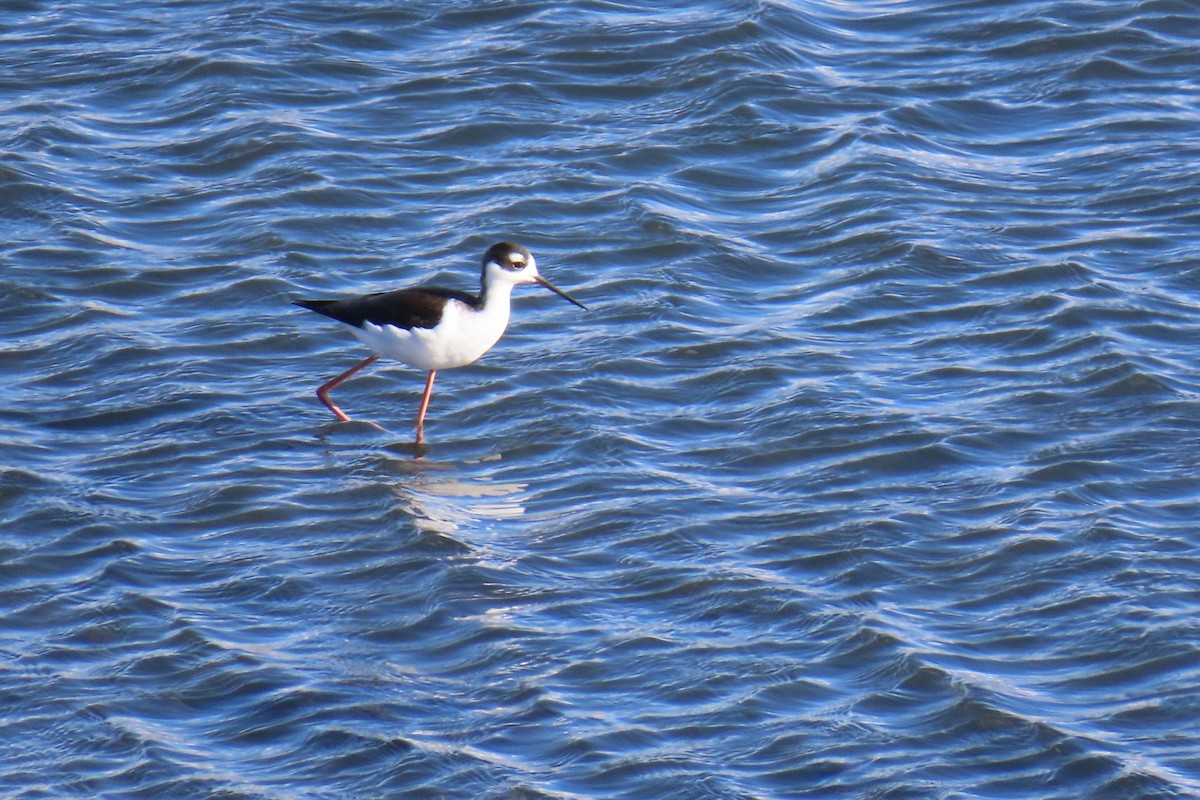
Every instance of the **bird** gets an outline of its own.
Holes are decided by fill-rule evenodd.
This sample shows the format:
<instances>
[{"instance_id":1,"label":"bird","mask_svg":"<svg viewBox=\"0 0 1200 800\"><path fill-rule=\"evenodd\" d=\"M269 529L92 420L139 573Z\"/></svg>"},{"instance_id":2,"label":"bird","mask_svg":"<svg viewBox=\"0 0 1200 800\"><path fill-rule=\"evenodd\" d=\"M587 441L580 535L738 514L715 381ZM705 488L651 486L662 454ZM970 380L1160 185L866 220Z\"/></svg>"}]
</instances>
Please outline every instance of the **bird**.
<instances>
[{"instance_id":1,"label":"bird","mask_svg":"<svg viewBox=\"0 0 1200 800\"><path fill-rule=\"evenodd\" d=\"M509 242L498 242L483 254L479 294L433 286L422 286L375 293L337 300L297 300L294 304L345 324L352 334L374 351L372 355L318 387L317 397L342 422L352 421L332 400L329 392L385 355L428 374L416 420L416 444L424 444L424 423L437 371L473 364L493 347L504 333L509 321L512 289L519 284L536 283L586 311L587 307L540 275L536 260L528 248Z\"/></svg>"}]
</instances>

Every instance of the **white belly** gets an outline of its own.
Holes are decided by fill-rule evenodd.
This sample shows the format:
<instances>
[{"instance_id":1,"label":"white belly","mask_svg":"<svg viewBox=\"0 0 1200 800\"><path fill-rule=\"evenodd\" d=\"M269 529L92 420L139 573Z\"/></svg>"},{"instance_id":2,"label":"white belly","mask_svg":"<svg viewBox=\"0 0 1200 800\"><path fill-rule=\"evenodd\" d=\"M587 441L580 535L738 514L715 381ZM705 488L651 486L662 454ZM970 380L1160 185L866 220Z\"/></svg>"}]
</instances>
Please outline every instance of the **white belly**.
<instances>
[{"instance_id":1,"label":"white belly","mask_svg":"<svg viewBox=\"0 0 1200 800\"><path fill-rule=\"evenodd\" d=\"M508 321L508 302L496 302L496 297L482 310L477 311L456 300L447 300L440 323L435 328L415 328L408 330L389 325L377 325L366 321L361 328L353 327L352 331L358 339L378 353L419 369L429 371L459 367L475 362L496 343L505 331Z\"/></svg>"}]
</instances>

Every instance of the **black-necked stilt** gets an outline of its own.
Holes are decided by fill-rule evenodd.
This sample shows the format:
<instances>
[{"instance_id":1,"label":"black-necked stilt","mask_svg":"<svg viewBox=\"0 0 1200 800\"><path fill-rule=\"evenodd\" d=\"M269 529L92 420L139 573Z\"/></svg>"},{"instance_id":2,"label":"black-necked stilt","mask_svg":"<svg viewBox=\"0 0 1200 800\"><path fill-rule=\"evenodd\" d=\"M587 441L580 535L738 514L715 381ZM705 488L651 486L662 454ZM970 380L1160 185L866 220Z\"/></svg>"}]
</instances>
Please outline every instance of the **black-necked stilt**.
<instances>
[{"instance_id":1,"label":"black-necked stilt","mask_svg":"<svg viewBox=\"0 0 1200 800\"><path fill-rule=\"evenodd\" d=\"M330 391L384 355L429 372L416 421L416 443L423 443L423 425L437 371L467 365L479 359L500 339L509 322L511 291L519 283L538 283L581 308L586 307L539 275L533 255L523 246L503 242L493 245L483 257L480 295L436 287L415 287L339 300L305 300L294 303L351 326L351 332L376 353L319 387L316 395L342 422L351 420L329 397Z\"/></svg>"}]
</instances>

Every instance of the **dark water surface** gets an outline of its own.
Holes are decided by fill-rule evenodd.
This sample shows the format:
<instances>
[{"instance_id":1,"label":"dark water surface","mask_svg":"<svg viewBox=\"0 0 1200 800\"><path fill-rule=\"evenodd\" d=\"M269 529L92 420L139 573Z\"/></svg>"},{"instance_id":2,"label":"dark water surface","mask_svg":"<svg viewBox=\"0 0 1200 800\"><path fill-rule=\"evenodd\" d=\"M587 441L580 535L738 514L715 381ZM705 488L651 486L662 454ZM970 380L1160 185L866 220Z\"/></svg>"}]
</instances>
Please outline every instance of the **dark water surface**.
<instances>
[{"instance_id":1,"label":"dark water surface","mask_svg":"<svg viewBox=\"0 0 1200 800\"><path fill-rule=\"evenodd\" d=\"M1150 798L1200 796L1200 7L1194 2L548 2L24 2L0 10L0 796L18 798ZM339 327L288 303L433 280L471 289L482 250L503 237L529 245L547 275L592 307L586 314L539 289L519 289L510 334L478 364L440 376L421 459L408 446L422 375L391 362L342 387L337 400L364 423L336 424L311 392L367 352Z\"/></svg>"}]
</instances>

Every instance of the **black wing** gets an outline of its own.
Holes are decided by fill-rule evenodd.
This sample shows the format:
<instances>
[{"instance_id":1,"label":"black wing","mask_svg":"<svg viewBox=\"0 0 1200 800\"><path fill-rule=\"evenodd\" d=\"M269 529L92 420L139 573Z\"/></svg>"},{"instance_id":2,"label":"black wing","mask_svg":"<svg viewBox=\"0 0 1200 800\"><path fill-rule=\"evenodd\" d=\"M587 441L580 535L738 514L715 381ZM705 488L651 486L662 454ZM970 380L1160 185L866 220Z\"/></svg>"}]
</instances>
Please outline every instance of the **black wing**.
<instances>
[{"instance_id":1,"label":"black wing","mask_svg":"<svg viewBox=\"0 0 1200 800\"><path fill-rule=\"evenodd\" d=\"M343 300L301 300L294 304L356 327L362 327L365 321L378 325L391 325L404 329L436 327L441 318L442 310L447 300L457 300L477 309L480 305L479 298L466 292L435 287L423 287L377 293Z\"/></svg>"}]
</instances>

